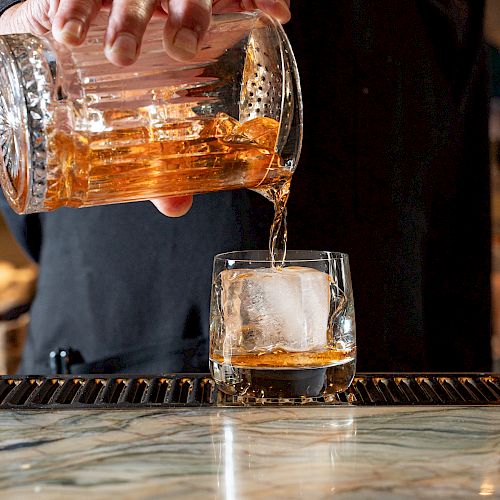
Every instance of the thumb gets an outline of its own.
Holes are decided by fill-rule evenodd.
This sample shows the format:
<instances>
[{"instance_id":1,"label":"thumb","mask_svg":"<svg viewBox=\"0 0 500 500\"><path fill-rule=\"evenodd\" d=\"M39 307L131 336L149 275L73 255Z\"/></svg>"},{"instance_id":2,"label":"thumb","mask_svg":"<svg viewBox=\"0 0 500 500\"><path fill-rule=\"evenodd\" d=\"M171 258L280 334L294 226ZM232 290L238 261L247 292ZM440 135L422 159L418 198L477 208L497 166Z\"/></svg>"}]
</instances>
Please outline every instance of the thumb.
<instances>
[{"instance_id":1,"label":"thumb","mask_svg":"<svg viewBox=\"0 0 500 500\"><path fill-rule=\"evenodd\" d=\"M170 217L180 217L186 214L190 209L192 205L193 201L192 196L178 196L176 197L168 197L158 198L151 200L157 209L163 214Z\"/></svg>"},{"instance_id":2,"label":"thumb","mask_svg":"<svg viewBox=\"0 0 500 500\"><path fill-rule=\"evenodd\" d=\"M273 17L283 24L289 21L291 17L290 8L290 0L254 0L255 6L260 9L266 12Z\"/></svg>"}]
</instances>

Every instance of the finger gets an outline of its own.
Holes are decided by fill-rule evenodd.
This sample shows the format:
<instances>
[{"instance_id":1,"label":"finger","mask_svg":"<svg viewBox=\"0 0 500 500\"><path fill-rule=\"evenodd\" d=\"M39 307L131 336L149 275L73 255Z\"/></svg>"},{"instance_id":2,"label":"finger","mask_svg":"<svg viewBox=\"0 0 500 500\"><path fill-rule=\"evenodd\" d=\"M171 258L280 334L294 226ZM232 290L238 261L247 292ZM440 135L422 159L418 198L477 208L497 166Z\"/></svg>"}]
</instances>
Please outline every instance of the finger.
<instances>
[{"instance_id":1,"label":"finger","mask_svg":"<svg viewBox=\"0 0 500 500\"><path fill-rule=\"evenodd\" d=\"M53 35L56 40L62 43L70 45L78 45L82 43L88 30L89 25L91 21L97 14L101 6L101 0L61 0L53 19L52 30Z\"/></svg>"},{"instance_id":2,"label":"finger","mask_svg":"<svg viewBox=\"0 0 500 500\"><path fill-rule=\"evenodd\" d=\"M180 61L192 59L196 54L200 45L210 25L212 0L162 0L162 6L168 13L168 17L164 34L164 44L167 54L171 57Z\"/></svg>"},{"instance_id":3,"label":"finger","mask_svg":"<svg viewBox=\"0 0 500 500\"><path fill-rule=\"evenodd\" d=\"M111 63L121 66L126 66L132 64L137 58L139 54L143 35L155 9L157 2L156 0L115 0L112 4L108 27L105 38L105 52L106 56Z\"/></svg>"},{"instance_id":4,"label":"finger","mask_svg":"<svg viewBox=\"0 0 500 500\"><path fill-rule=\"evenodd\" d=\"M151 200L157 209L163 214L170 217L180 217L186 214L190 209L192 205L193 201L193 196L179 196L177 197L167 197L159 198Z\"/></svg>"},{"instance_id":5,"label":"finger","mask_svg":"<svg viewBox=\"0 0 500 500\"><path fill-rule=\"evenodd\" d=\"M60 1L58 0L49 0L49 7L48 16L51 21L53 21L56 14L59 8Z\"/></svg>"},{"instance_id":6,"label":"finger","mask_svg":"<svg viewBox=\"0 0 500 500\"><path fill-rule=\"evenodd\" d=\"M267 13L283 24L289 21L291 17L290 8L290 0L254 0L255 6L263 11Z\"/></svg>"}]
</instances>

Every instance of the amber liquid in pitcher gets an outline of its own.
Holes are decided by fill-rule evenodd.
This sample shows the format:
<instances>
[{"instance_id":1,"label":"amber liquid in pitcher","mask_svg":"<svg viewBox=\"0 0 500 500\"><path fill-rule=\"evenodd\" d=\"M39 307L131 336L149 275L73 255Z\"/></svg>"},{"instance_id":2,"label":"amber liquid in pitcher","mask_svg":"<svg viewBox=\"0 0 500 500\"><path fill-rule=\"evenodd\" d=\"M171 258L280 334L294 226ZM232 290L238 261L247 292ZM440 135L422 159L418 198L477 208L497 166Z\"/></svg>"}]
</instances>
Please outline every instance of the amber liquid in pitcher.
<instances>
[{"instance_id":1,"label":"amber liquid in pitcher","mask_svg":"<svg viewBox=\"0 0 500 500\"><path fill-rule=\"evenodd\" d=\"M162 123L149 127L125 127L102 132L75 132L68 134L59 130L50 136L52 154L48 160L48 171L46 204L48 211L63 206L88 206L131 201L168 195L192 194L245 187L259 189L276 184L291 176L291 172L283 167L280 157L274 152L280 124L273 119L262 117L252 119L242 124L224 113L220 113L214 118L193 118L173 123ZM107 123L126 120L126 111L108 111L106 118Z\"/></svg>"}]
</instances>

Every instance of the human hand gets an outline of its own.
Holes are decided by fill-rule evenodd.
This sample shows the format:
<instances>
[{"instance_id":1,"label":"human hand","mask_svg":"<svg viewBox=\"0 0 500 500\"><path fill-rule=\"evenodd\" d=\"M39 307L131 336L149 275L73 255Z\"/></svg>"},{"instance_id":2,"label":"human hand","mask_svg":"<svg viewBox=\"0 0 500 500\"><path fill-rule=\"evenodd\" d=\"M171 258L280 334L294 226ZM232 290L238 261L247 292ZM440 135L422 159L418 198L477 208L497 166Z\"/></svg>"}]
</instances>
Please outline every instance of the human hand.
<instances>
[{"instance_id":1,"label":"human hand","mask_svg":"<svg viewBox=\"0 0 500 500\"><path fill-rule=\"evenodd\" d=\"M164 40L165 50L170 57L179 60L188 60L194 57L209 27L212 13L232 12L259 9L266 12L284 24L290 19L289 0L41 0L27 0L8 9L2 16L0 24L0 34L28 32L38 35L42 35L52 30L53 37L58 41L67 45L80 45L84 41L91 22L103 8L110 11L104 46L105 55L110 62L119 66L131 65L139 56L142 39L147 26L153 16L165 17ZM179 217L188 212L192 204L192 196L159 198L152 201L159 211L168 216Z\"/></svg>"},{"instance_id":2,"label":"human hand","mask_svg":"<svg viewBox=\"0 0 500 500\"><path fill-rule=\"evenodd\" d=\"M0 24L0 34L28 32L40 36L51 30L56 40L67 45L80 45L84 41L91 22L101 9L110 10L107 31L105 37L105 53L110 62L119 66L131 65L139 56L142 39L147 26L153 16L166 17L164 39L166 52L175 59L184 60L194 57L202 40L208 29L212 13L219 13L261 9L283 23L290 19L289 0L51 0L28 0L10 7L2 16Z\"/></svg>"}]
</instances>

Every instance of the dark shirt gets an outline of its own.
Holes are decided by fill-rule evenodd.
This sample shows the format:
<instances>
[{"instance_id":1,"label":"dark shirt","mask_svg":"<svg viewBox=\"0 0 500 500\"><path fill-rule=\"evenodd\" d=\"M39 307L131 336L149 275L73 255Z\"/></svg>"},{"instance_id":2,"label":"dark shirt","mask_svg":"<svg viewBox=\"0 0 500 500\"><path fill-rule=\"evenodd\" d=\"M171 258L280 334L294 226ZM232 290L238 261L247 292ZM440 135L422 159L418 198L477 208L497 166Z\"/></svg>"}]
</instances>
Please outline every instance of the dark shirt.
<instances>
[{"instance_id":1,"label":"dark shirt","mask_svg":"<svg viewBox=\"0 0 500 500\"><path fill-rule=\"evenodd\" d=\"M301 71L305 109L304 150L294 178L289 206L289 248L342 251L350 254L357 321L359 370L393 371L478 371L490 369L490 247L487 94L482 33L483 2L479 0L368 0L303 2L292 1L293 19L287 28ZM148 203L81 209L63 209L39 216L19 217L6 211L11 227L40 262L40 278L21 372L47 373L49 351L57 346L76 348L88 363L122 353L145 353L115 370L137 372L206 370L208 348L209 306L212 258L216 252L247 248L266 248L272 206L253 192L237 191L198 196L191 212L181 219L165 219Z\"/></svg>"}]
</instances>

